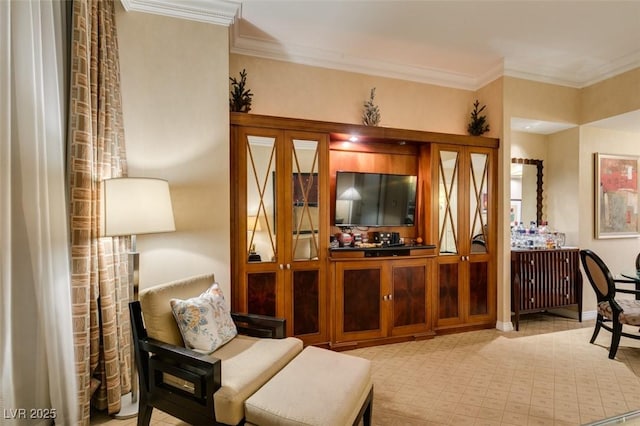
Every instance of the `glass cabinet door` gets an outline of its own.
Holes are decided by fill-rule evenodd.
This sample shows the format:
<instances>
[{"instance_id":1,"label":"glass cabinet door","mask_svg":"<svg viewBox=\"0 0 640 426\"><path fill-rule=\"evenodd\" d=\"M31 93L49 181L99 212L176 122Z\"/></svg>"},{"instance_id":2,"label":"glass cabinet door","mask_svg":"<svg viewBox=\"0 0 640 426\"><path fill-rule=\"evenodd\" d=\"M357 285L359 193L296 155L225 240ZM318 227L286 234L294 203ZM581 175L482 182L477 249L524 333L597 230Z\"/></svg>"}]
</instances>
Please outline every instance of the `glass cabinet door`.
<instances>
[{"instance_id":1,"label":"glass cabinet door","mask_svg":"<svg viewBox=\"0 0 640 426\"><path fill-rule=\"evenodd\" d=\"M458 254L460 250L458 238L459 238L458 207L458 194L460 153L454 151L440 151L440 155L438 163L438 171L439 193L438 206L439 230L438 237L440 254Z\"/></svg>"},{"instance_id":2,"label":"glass cabinet door","mask_svg":"<svg viewBox=\"0 0 640 426\"><path fill-rule=\"evenodd\" d=\"M246 211L242 214L246 215L246 236L245 259L251 267L246 268L246 308L248 313L272 316L278 316L278 269L275 264L278 258L278 241L276 237L277 223L277 189L276 180L279 172L277 160L278 152L277 138L273 136L247 134L245 139L246 169Z\"/></svg>"},{"instance_id":3,"label":"glass cabinet door","mask_svg":"<svg viewBox=\"0 0 640 426\"><path fill-rule=\"evenodd\" d=\"M435 174L438 184L438 240L439 248L437 262L438 322L437 326L447 326L469 321L485 321L492 308L492 280L490 259L491 245L491 231L490 168L491 152L483 148L458 147L443 147L437 151L437 170Z\"/></svg>"},{"instance_id":4,"label":"glass cabinet door","mask_svg":"<svg viewBox=\"0 0 640 426\"><path fill-rule=\"evenodd\" d=\"M468 179L469 185L468 197L469 231L468 237L469 249L469 270L468 307L470 316L483 316L489 314L489 258L487 254L493 249L490 245L489 230L489 192L488 188L489 182L489 153L471 151L469 155Z\"/></svg>"},{"instance_id":5,"label":"glass cabinet door","mask_svg":"<svg viewBox=\"0 0 640 426\"><path fill-rule=\"evenodd\" d=\"M292 211L292 230L291 234L292 254L293 261L308 261L318 258L319 241L318 241L320 200L318 168L318 141L312 140L292 139L292 201L291 205Z\"/></svg>"},{"instance_id":6,"label":"glass cabinet door","mask_svg":"<svg viewBox=\"0 0 640 426\"><path fill-rule=\"evenodd\" d=\"M277 172L277 146L275 137L258 136L248 135L246 139L246 171L247 179L246 186L247 258L249 262L275 262L278 251L276 235L276 225L277 217L276 202L277 190L276 186Z\"/></svg>"},{"instance_id":7,"label":"glass cabinet door","mask_svg":"<svg viewBox=\"0 0 640 426\"><path fill-rule=\"evenodd\" d=\"M470 153L470 160L469 176L470 186L469 197L470 233L470 253L487 253L488 233L488 167L489 163L487 154L481 153Z\"/></svg>"},{"instance_id":8,"label":"glass cabinet door","mask_svg":"<svg viewBox=\"0 0 640 426\"><path fill-rule=\"evenodd\" d=\"M461 241L465 240L459 233L465 229L460 226L461 217L459 210L461 206L459 198L460 186L461 153L453 150L440 150L438 156L437 170L438 192L438 240L439 254L437 262L437 272L438 322L456 323L461 320L463 314L461 294L462 284L462 276L460 268L461 252Z\"/></svg>"},{"instance_id":9,"label":"glass cabinet door","mask_svg":"<svg viewBox=\"0 0 640 426\"><path fill-rule=\"evenodd\" d=\"M291 274L287 275L286 293L291 295L287 302L287 315L290 319L288 326L293 335L301 337L307 343L321 342L327 340L324 334L326 318L324 307L326 303L326 291L322 287L326 279L326 273L322 267L320 243L323 233L320 232L320 212L327 194L321 194L321 162L327 160L321 158L321 149L326 149L326 141L323 145L324 135L286 132L285 137L290 154L286 161L290 164L286 202L290 215L288 234L288 251L286 269L291 268Z\"/></svg>"},{"instance_id":10,"label":"glass cabinet door","mask_svg":"<svg viewBox=\"0 0 640 426\"><path fill-rule=\"evenodd\" d=\"M326 231L321 230L322 208L327 206L328 190L322 191L322 185L328 186L328 177L320 171L327 167L328 155L328 137L322 134L263 128L243 128L236 134L242 145L237 147L242 166L236 182L240 189L236 195L238 217L234 218L239 225L236 235L241 239L236 252L240 255L240 265L237 271L238 289L237 308L249 313L276 316L286 318L287 334L301 337L308 344L327 342L327 335L325 254L322 247L326 250Z\"/></svg>"}]
</instances>

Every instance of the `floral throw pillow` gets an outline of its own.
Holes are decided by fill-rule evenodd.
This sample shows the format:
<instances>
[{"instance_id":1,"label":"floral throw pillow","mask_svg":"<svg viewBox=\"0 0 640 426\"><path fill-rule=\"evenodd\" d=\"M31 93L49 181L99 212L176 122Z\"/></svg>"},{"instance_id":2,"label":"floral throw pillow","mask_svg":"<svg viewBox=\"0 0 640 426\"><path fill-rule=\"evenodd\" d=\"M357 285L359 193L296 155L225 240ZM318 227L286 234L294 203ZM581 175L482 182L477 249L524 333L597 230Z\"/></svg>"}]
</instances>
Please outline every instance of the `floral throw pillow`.
<instances>
[{"instance_id":1,"label":"floral throw pillow","mask_svg":"<svg viewBox=\"0 0 640 426\"><path fill-rule=\"evenodd\" d=\"M187 300L171 299L170 303L172 310L186 347L202 353L211 353L229 341L237 335L237 330L225 303L223 294L218 284L214 283L212 287L199 296Z\"/></svg>"}]
</instances>

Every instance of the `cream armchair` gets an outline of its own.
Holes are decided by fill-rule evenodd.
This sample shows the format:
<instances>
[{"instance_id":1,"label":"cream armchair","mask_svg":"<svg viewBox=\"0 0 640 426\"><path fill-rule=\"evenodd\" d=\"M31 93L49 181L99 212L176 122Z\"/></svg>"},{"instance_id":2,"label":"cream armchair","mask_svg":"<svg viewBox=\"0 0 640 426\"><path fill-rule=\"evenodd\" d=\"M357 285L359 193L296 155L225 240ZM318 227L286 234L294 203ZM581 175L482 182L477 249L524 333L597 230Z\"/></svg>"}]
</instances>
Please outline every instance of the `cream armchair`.
<instances>
[{"instance_id":1,"label":"cream armchair","mask_svg":"<svg viewBox=\"0 0 640 426\"><path fill-rule=\"evenodd\" d=\"M163 284L141 291L138 302L131 302L130 307L135 353L140 385L138 425L148 425L154 407L192 424L238 424L244 420L244 402L303 350L302 342L295 338L285 338L285 320L255 315L231 314L240 334L208 356L185 348L169 302L172 298L185 299L197 296L208 289L214 281L214 275L204 275Z\"/></svg>"}]
</instances>

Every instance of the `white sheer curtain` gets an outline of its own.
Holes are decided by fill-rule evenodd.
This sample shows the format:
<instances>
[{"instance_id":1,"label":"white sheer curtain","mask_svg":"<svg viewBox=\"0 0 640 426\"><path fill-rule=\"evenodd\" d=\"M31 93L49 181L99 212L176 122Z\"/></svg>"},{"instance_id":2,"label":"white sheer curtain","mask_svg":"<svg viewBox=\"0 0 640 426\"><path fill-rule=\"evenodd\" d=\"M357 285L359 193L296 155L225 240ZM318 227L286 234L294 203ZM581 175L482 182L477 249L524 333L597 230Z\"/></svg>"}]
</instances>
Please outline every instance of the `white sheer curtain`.
<instances>
[{"instance_id":1,"label":"white sheer curtain","mask_svg":"<svg viewBox=\"0 0 640 426\"><path fill-rule=\"evenodd\" d=\"M11 409L55 409L56 424L73 426L77 421L76 382L71 316L70 263L67 205L65 190L65 116L64 51L66 47L64 1L0 1L0 277L1 281L0 294L0 410L3 422L11 424L51 424L51 419L11 419Z\"/></svg>"}]
</instances>

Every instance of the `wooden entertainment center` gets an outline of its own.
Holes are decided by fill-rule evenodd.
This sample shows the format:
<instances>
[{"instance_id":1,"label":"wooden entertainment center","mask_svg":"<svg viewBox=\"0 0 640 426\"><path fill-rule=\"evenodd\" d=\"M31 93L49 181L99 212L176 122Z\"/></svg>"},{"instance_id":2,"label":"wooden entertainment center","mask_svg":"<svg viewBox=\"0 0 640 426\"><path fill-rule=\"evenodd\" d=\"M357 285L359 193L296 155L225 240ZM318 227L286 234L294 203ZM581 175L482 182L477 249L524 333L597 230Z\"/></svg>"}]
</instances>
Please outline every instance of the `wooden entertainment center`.
<instances>
[{"instance_id":1,"label":"wooden entertainment center","mask_svg":"<svg viewBox=\"0 0 640 426\"><path fill-rule=\"evenodd\" d=\"M287 335L300 337L305 343L339 349L430 337L439 334L494 327L496 319L496 196L498 139L237 113L231 113L232 216L232 307L235 311L284 317L287 321ZM336 193L336 174L343 171L371 174L390 174L417 177L414 199L400 201L392 187L379 189L388 215L403 215L399 226L345 227L342 217L336 219L336 208L367 209L366 204L358 193ZM335 235L354 234L359 242L354 246L336 247ZM373 232L398 238L391 247L387 241L373 243Z\"/></svg>"}]
</instances>

